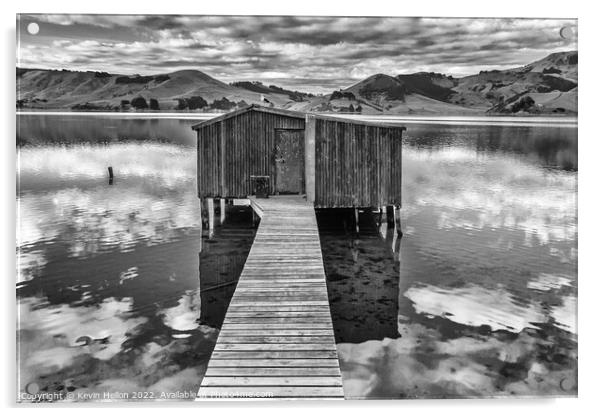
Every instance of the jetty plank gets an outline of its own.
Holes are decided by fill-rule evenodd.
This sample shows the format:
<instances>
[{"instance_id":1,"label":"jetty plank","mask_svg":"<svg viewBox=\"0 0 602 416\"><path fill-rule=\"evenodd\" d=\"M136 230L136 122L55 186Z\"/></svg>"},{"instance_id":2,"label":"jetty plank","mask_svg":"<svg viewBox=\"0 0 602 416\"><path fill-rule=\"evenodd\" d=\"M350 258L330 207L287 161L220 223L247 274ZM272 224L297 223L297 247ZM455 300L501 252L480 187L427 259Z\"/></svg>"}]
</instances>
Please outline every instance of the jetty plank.
<instances>
[{"instance_id":1,"label":"jetty plank","mask_svg":"<svg viewBox=\"0 0 602 416\"><path fill-rule=\"evenodd\" d=\"M338 376L340 370L336 367L317 367L313 368L307 367L209 367L204 376L222 377L220 376L276 376L282 377L325 376Z\"/></svg>"},{"instance_id":2,"label":"jetty plank","mask_svg":"<svg viewBox=\"0 0 602 416\"><path fill-rule=\"evenodd\" d=\"M258 376L205 376L205 385L209 387L228 387L233 385L248 386L272 386L276 387L287 386L342 386L340 377L336 376L317 376L313 375L311 376Z\"/></svg>"},{"instance_id":3,"label":"jetty plank","mask_svg":"<svg viewBox=\"0 0 602 416\"><path fill-rule=\"evenodd\" d=\"M279 387L271 386L267 387L265 386L261 387L255 386L242 385L234 388L230 387L212 387L208 386L199 390L199 399L217 399L221 400L244 399L286 399L309 398L325 398L342 399L341 395L342 387L338 386L334 387L322 386L283 386Z\"/></svg>"},{"instance_id":4,"label":"jetty plank","mask_svg":"<svg viewBox=\"0 0 602 416\"><path fill-rule=\"evenodd\" d=\"M332 332L328 329L312 329L303 330L299 329L276 329L272 330L254 329L236 330L238 329L222 330L219 334L225 337L236 336L331 336Z\"/></svg>"},{"instance_id":5,"label":"jetty plank","mask_svg":"<svg viewBox=\"0 0 602 416\"><path fill-rule=\"evenodd\" d=\"M278 358L274 359L256 358L246 358L242 359L237 358L224 360L222 359L211 359L208 365L208 368L217 367L221 368L226 367L233 367L237 368L242 367L248 368L281 367L309 367L313 368L332 367L339 368L338 359L326 358Z\"/></svg>"},{"instance_id":6,"label":"jetty plank","mask_svg":"<svg viewBox=\"0 0 602 416\"><path fill-rule=\"evenodd\" d=\"M268 344L275 343L282 344L297 343L301 344L306 343L329 343L333 341L331 336L277 336L271 335L265 336L226 336L221 339L227 344L240 343L247 343L245 344L254 343Z\"/></svg>"},{"instance_id":7,"label":"jetty plank","mask_svg":"<svg viewBox=\"0 0 602 416\"><path fill-rule=\"evenodd\" d=\"M251 205L261 219L254 241L227 312L204 378L199 389L197 400L215 399L318 398L343 399L343 387L335 342L315 212L312 205L299 196L252 199Z\"/></svg>"}]
</instances>

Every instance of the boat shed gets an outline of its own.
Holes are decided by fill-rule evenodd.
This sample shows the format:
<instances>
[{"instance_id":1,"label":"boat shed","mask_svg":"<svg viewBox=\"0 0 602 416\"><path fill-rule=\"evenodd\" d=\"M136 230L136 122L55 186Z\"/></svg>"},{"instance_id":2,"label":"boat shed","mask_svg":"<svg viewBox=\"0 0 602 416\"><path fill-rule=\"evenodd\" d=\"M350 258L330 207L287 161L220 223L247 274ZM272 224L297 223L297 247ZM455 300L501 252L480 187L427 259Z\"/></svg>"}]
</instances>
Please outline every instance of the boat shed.
<instances>
[{"instance_id":1,"label":"boat shed","mask_svg":"<svg viewBox=\"0 0 602 416\"><path fill-rule=\"evenodd\" d=\"M297 112L254 105L240 109L199 123L192 127L197 133L197 172L198 196L202 199L214 199L246 198L260 192L270 195L301 194L317 208L363 208L401 205L401 166L402 136L405 127L388 123L377 123L330 115Z\"/></svg>"}]
</instances>

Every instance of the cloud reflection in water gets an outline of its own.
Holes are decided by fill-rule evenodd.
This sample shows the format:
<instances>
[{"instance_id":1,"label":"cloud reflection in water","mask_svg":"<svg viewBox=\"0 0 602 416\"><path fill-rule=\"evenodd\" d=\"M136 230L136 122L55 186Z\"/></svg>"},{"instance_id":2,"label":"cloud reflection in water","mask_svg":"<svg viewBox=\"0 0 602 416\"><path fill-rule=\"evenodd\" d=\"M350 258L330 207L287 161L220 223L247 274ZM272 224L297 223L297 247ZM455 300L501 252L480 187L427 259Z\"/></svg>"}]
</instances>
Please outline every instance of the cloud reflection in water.
<instances>
[{"instance_id":1,"label":"cloud reflection in water","mask_svg":"<svg viewBox=\"0 0 602 416\"><path fill-rule=\"evenodd\" d=\"M45 262L45 252L52 244L63 244L67 246L68 255L72 257L85 257L112 250L126 251L142 241L149 245L160 244L175 238L178 230L198 227L198 201L194 192L195 162L189 151L175 146L154 144L137 145L129 144L117 144L108 146L42 147L21 149L21 193L18 197L19 209L19 229L17 240L19 259L20 281L31 279ZM48 189L35 191L31 189L41 186L37 179L55 181L63 175L69 176L70 187L54 189L52 185ZM117 161L123 168L117 170L118 179L116 185L108 186L105 181L107 160ZM95 182L87 182L90 177Z\"/></svg>"},{"instance_id":2,"label":"cloud reflection in water","mask_svg":"<svg viewBox=\"0 0 602 416\"><path fill-rule=\"evenodd\" d=\"M404 203L402 214L406 219L423 206L437 207L440 211L438 222L439 228L452 228L456 227L482 229L486 227L497 229L508 227L523 230L527 243L534 239L537 244L546 244L551 241L575 241L577 232L576 215L576 177L574 172L545 170L525 162L500 155L476 155L471 149L450 149L426 151L403 147Z\"/></svg>"},{"instance_id":3,"label":"cloud reflection in water","mask_svg":"<svg viewBox=\"0 0 602 416\"><path fill-rule=\"evenodd\" d=\"M400 324L401 339L377 341L369 341L359 344L337 344L346 398L444 398L501 397L513 395L544 396L576 395L576 366L566 366L554 362L542 364L540 355L565 354L575 359L577 355L565 348L554 345L554 341L540 341L525 331L512 341L499 336L464 336L448 340L443 339L437 330L418 324Z\"/></svg>"}]
</instances>

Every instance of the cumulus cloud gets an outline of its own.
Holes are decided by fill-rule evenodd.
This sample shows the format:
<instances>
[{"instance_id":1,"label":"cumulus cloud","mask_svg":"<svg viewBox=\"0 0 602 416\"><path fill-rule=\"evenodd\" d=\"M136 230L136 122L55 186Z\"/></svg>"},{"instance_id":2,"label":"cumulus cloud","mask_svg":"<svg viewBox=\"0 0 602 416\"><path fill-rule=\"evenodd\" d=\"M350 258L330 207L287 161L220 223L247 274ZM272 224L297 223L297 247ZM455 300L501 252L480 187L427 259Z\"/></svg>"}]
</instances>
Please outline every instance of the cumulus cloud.
<instances>
[{"instance_id":1,"label":"cumulus cloud","mask_svg":"<svg viewBox=\"0 0 602 416\"><path fill-rule=\"evenodd\" d=\"M246 16L44 15L21 15L19 29L20 40L19 65L26 67L68 68L82 70L98 70L119 73L159 73L188 68L199 69L225 81L260 80L308 90L330 89L335 85L343 88L368 75L379 73L391 74L432 71L456 75L468 75L483 69L520 66L556 51L576 49L577 25L576 20L550 19L453 19L435 18L319 17L273 16L251 17ZM29 35L26 30L27 24L34 21L40 25L39 35ZM560 28L570 26L575 34L570 40L560 36Z\"/></svg>"}]
</instances>

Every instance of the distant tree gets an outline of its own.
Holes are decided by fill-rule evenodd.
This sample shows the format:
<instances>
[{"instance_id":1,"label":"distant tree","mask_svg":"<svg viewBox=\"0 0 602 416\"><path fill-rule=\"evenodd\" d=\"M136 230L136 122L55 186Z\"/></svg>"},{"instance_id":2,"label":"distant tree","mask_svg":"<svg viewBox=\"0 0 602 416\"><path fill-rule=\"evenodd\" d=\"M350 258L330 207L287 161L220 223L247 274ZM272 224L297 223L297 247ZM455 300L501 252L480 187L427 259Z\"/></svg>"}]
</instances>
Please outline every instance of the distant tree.
<instances>
[{"instance_id":1,"label":"distant tree","mask_svg":"<svg viewBox=\"0 0 602 416\"><path fill-rule=\"evenodd\" d=\"M204 107L209 106L208 105L207 101L200 96L193 96L187 99L187 107L192 110L195 109L200 109Z\"/></svg>"},{"instance_id":2,"label":"distant tree","mask_svg":"<svg viewBox=\"0 0 602 416\"><path fill-rule=\"evenodd\" d=\"M150 98L149 103L151 111L152 110L159 110L159 104L158 100L154 98Z\"/></svg>"},{"instance_id":3,"label":"distant tree","mask_svg":"<svg viewBox=\"0 0 602 416\"><path fill-rule=\"evenodd\" d=\"M353 113L354 112L355 112L354 106L351 104L349 106L349 112Z\"/></svg>"},{"instance_id":4,"label":"distant tree","mask_svg":"<svg viewBox=\"0 0 602 416\"><path fill-rule=\"evenodd\" d=\"M355 95L351 92L345 92L341 90L337 91L333 91L333 92L330 97L330 100L345 99L351 100L355 100Z\"/></svg>"},{"instance_id":5,"label":"distant tree","mask_svg":"<svg viewBox=\"0 0 602 416\"><path fill-rule=\"evenodd\" d=\"M16 108L20 108L19 109L24 107L24 105L25 101L23 100L17 100L16 103Z\"/></svg>"},{"instance_id":6,"label":"distant tree","mask_svg":"<svg viewBox=\"0 0 602 416\"><path fill-rule=\"evenodd\" d=\"M200 96L191 96L193 97L181 98L177 98L178 104L176 108L178 110L182 110L191 109L189 110L201 109L209 106L208 102Z\"/></svg>"},{"instance_id":7,"label":"distant tree","mask_svg":"<svg viewBox=\"0 0 602 416\"><path fill-rule=\"evenodd\" d=\"M221 98L223 99L218 100L214 100L214 101L211 105L212 108L216 109L225 110L229 110L236 106L236 103L229 100L225 97Z\"/></svg>"},{"instance_id":8,"label":"distant tree","mask_svg":"<svg viewBox=\"0 0 602 416\"><path fill-rule=\"evenodd\" d=\"M123 109L127 108L130 104L130 101L128 100L121 100L120 105L121 108Z\"/></svg>"},{"instance_id":9,"label":"distant tree","mask_svg":"<svg viewBox=\"0 0 602 416\"><path fill-rule=\"evenodd\" d=\"M362 106L360 105L358 105L355 109L356 112L361 113L362 111Z\"/></svg>"},{"instance_id":10,"label":"distant tree","mask_svg":"<svg viewBox=\"0 0 602 416\"><path fill-rule=\"evenodd\" d=\"M110 109L110 106L101 106L97 105L88 102L77 104L76 104L70 108L74 110L84 111L88 111L103 110Z\"/></svg>"},{"instance_id":11,"label":"distant tree","mask_svg":"<svg viewBox=\"0 0 602 416\"><path fill-rule=\"evenodd\" d=\"M514 114L515 113L519 111L528 111L535 103L535 101L529 96L524 96L521 98L511 106L511 110Z\"/></svg>"},{"instance_id":12,"label":"distant tree","mask_svg":"<svg viewBox=\"0 0 602 416\"><path fill-rule=\"evenodd\" d=\"M154 81L157 83L161 83L170 79L169 75L159 75L154 77Z\"/></svg>"},{"instance_id":13,"label":"distant tree","mask_svg":"<svg viewBox=\"0 0 602 416\"><path fill-rule=\"evenodd\" d=\"M145 109L149 107L145 98L141 96L139 96L131 100L131 106L137 109Z\"/></svg>"}]
</instances>

